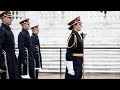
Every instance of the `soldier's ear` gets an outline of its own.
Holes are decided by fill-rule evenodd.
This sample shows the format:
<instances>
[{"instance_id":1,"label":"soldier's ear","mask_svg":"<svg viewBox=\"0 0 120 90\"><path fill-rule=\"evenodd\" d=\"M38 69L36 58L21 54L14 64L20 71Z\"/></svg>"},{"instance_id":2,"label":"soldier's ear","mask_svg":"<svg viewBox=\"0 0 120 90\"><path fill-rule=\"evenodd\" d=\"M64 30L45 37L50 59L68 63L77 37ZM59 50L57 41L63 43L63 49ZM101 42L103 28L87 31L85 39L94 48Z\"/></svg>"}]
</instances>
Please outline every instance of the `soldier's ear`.
<instances>
[{"instance_id":1,"label":"soldier's ear","mask_svg":"<svg viewBox=\"0 0 120 90\"><path fill-rule=\"evenodd\" d=\"M5 17L1 17L2 22L4 22Z\"/></svg>"}]
</instances>

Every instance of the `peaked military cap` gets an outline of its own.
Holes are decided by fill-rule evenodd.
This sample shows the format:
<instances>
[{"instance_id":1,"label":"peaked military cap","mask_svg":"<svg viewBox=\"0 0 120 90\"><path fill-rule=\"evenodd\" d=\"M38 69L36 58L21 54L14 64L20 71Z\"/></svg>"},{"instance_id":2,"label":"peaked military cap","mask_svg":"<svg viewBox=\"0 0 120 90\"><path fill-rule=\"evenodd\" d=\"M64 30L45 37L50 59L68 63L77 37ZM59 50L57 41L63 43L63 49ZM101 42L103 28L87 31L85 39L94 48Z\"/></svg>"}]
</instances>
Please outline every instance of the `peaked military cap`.
<instances>
[{"instance_id":1,"label":"peaked military cap","mask_svg":"<svg viewBox=\"0 0 120 90\"><path fill-rule=\"evenodd\" d=\"M10 11L2 11L0 14L0 19L3 17L12 17L12 15Z\"/></svg>"},{"instance_id":2,"label":"peaked military cap","mask_svg":"<svg viewBox=\"0 0 120 90\"><path fill-rule=\"evenodd\" d=\"M80 16L77 17L68 23L69 27L70 25L69 29L71 30L71 27L77 23L83 24L82 23L80 20Z\"/></svg>"},{"instance_id":3,"label":"peaked military cap","mask_svg":"<svg viewBox=\"0 0 120 90\"><path fill-rule=\"evenodd\" d=\"M20 24L29 24L29 18L26 19L21 21L20 20Z\"/></svg>"},{"instance_id":4,"label":"peaked military cap","mask_svg":"<svg viewBox=\"0 0 120 90\"><path fill-rule=\"evenodd\" d=\"M38 28L39 25L37 25L32 27L31 28L31 29Z\"/></svg>"}]
</instances>

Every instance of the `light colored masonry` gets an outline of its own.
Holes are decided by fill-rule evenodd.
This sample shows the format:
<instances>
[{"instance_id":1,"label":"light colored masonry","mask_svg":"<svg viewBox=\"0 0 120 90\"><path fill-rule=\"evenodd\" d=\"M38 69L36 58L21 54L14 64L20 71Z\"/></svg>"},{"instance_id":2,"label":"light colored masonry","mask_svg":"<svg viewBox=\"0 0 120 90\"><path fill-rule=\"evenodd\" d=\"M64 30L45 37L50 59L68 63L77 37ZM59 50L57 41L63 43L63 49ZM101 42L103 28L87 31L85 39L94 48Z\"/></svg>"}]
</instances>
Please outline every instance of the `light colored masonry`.
<instances>
[{"instance_id":1,"label":"light colored masonry","mask_svg":"<svg viewBox=\"0 0 120 90\"><path fill-rule=\"evenodd\" d=\"M69 30L68 29L69 25L68 27L67 23L76 17L79 16L81 17L81 22L82 20L83 24L82 30L86 32L87 34L85 41L85 45L90 45L97 44L108 45L106 44L112 45L114 45L113 44L118 46L120 41L120 11L107 11L106 17L105 14L103 12L97 11L12 11L12 12L14 19L12 24L11 27L15 36L15 41L17 45L17 39L18 35L21 30L21 25L20 27L19 21L26 18L30 18L30 20L31 26L37 24L39 25L40 31L39 36L41 44L41 46L50 45L62 46L66 46L67 40L67 38L71 31ZM31 35L31 30L29 30L29 31Z\"/></svg>"}]
</instances>

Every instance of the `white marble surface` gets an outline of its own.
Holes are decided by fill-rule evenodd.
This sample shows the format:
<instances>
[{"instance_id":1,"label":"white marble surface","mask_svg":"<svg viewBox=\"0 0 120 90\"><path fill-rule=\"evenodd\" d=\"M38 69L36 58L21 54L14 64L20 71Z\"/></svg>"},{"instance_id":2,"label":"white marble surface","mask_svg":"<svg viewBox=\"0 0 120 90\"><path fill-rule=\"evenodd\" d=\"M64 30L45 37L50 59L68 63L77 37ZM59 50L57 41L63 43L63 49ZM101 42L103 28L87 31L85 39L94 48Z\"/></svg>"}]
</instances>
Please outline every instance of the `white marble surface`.
<instances>
[{"instance_id":1,"label":"white marble surface","mask_svg":"<svg viewBox=\"0 0 120 90\"><path fill-rule=\"evenodd\" d=\"M108 44L112 43L115 44L119 44L120 40L119 38L120 36L120 11L107 11L106 18L105 20L104 15L105 14L98 11L18 11L18 16L16 13L17 11L14 11L14 17L16 17L18 18L14 18L13 22L11 26L13 28L13 32L15 36L15 41L17 44L17 38L19 31L20 33L21 27L19 23L21 19L30 18L30 21L31 25L36 23L36 24L38 23L40 30L39 36L42 45L49 44L54 44L56 45L63 44L63 46L67 45L63 43L66 43L67 38L69 35L71 31L68 30L69 25L68 27L67 23L77 16L81 16L81 20L83 23L83 31L87 32L87 35L85 40L85 44ZM29 30L29 31L31 35L31 30Z\"/></svg>"}]
</instances>

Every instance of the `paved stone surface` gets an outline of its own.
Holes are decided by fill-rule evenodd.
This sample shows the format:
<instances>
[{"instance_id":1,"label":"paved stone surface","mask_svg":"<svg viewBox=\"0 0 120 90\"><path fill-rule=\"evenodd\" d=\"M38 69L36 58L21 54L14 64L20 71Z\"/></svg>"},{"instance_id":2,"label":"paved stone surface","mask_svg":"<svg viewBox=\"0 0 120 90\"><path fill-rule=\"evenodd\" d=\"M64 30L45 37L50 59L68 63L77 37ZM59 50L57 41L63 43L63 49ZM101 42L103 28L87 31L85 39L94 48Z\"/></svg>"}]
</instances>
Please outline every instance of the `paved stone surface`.
<instances>
[{"instance_id":1,"label":"paved stone surface","mask_svg":"<svg viewBox=\"0 0 120 90\"><path fill-rule=\"evenodd\" d=\"M85 73L85 79L120 79L120 73ZM39 79L64 79L64 74L65 76L64 72L62 75L61 73L61 77L59 73L39 73Z\"/></svg>"}]
</instances>

